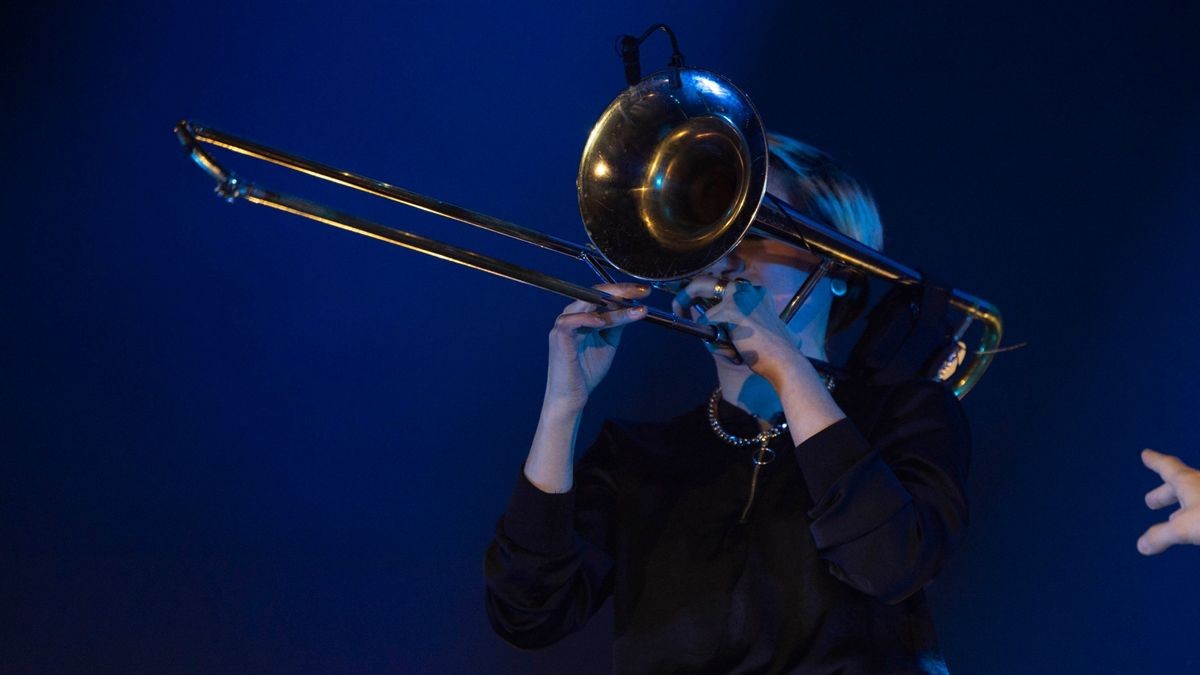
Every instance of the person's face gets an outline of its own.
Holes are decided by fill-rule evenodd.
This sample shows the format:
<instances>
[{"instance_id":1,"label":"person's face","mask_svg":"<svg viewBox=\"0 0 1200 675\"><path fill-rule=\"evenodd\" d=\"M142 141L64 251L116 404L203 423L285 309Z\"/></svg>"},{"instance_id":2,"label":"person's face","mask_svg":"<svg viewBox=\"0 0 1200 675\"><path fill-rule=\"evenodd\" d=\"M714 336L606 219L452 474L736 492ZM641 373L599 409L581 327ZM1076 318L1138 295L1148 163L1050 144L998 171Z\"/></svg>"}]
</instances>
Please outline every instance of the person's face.
<instances>
[{"instance_id":1,"label":"person's face","mask_svg":"<svg viewBox=\"0 0 1200 675\"><path fill-rule=\"evenodd\" d=\"M706 270L705 274L731 279L742 278L766 289L778 310L782 311L808 276L819 264L819 259L812 253L779 241L750 235L745 238L730 254ZM823 280L801 310L801 314L813 315L810 306L816 310L819 298L828 296L828 280ZM808 323L808 319L802 320L798 314L792 327L802 327Z\"/></svg>"},{"instance_id":2,"label":"person's face","mask_svg":"<svg viewBox=\"0 0 1200 675\"><path fill-rule=\"evenodd\" d=\"M748 234L729 256L715 264L711 269L735 269L740 266L745 268L745 272L716 275L734 278L739 276L767 289L779 312L784 308L809 275L819 264L819 258L810 252L781 242ZM828 280L823 280L790 325L794 328L805 326L813 315L811 305L824 305L815 309L828 311L828 302L822 303L818 298L828 299ZM771 171L768 175L767 192L776 195L788 195L787 173L779 171Z\"/></svg>"}]
</instances>

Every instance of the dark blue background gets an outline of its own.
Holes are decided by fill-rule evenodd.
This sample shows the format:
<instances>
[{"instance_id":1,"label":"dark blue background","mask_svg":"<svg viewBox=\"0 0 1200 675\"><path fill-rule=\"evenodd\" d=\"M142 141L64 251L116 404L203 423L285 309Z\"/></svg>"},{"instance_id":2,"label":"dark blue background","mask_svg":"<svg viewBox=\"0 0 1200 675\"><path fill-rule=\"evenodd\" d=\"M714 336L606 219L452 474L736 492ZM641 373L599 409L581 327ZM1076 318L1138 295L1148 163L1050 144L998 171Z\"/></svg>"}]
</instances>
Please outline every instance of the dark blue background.
<instances>
[{"instance_id":1,"label":"dark blue background","mask_svg":"<svg viewBox=\"0 0 1200 675\"><path fill-rule=\"evenodd\" d=\"M957 673L1190 671L1200 667L1194 644L1200 619L1200 550L1186 549L1144 560L1133 542L1152 521L1141 495L1156 484L1137 458L1147 444L1200 463L1195 253L1200 246L1200 18L1188 3L934 3L915 8L869 3L339 3L143 3L99 9L49 4L8 10L4 23L3 461L0 465L0 672L608 672L608 616L544 653L518 653L491 635L482 611L481 555L534 429L544 380L545 334L562 300L299 219L213 198L210 183L182 155L169 130L183 116L568 238L583 239L573 192L578 156L594 119L624 84L611 40L660 20L674 25L690 63L724 73L751 94L769 126L807 139L837 155L873 188L886 220L889 253L993 300L1005 311L1010 339L1031 347L1002 357L965 404L976 436L971 538L930 590L947 659ZM699 403L714 381L702 346L682 336L637 327L591 407L583 438L606 416L659 418ZM408 229L474 245L586 281L587 271L533 249L231 158L242 173ZM646 61L665 61L664 43L652 42Z\"/></svg>"}]
</instances>

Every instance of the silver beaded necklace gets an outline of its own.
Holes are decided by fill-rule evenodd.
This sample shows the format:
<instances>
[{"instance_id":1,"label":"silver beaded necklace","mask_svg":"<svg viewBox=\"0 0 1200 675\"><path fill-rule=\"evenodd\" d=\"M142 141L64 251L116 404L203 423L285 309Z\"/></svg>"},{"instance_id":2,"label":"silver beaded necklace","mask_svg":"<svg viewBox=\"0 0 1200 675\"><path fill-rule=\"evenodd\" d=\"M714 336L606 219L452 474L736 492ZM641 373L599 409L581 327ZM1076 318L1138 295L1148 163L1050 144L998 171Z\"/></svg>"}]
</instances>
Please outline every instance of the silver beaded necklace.
<instances>
[{"instance_id":1,"label":"silver beaded necklace","mask_svg":"<svg viewBox=\"0 0 1200 675\"><path fill-rule=\"evenodd\" d=\"M774 458L774 452L767 447L770 441L782 435L788 428L787 422L784 421L760 432L752 437L741 437L733 435L724 429L719 420L719 405L723 389L717 387L709 398L708 407L708 418L709 424L714 433L723 441L736 447L747 447L756 444L760 450L751 456L754 464L769 464Z\"/></svg>"}]
</instances>

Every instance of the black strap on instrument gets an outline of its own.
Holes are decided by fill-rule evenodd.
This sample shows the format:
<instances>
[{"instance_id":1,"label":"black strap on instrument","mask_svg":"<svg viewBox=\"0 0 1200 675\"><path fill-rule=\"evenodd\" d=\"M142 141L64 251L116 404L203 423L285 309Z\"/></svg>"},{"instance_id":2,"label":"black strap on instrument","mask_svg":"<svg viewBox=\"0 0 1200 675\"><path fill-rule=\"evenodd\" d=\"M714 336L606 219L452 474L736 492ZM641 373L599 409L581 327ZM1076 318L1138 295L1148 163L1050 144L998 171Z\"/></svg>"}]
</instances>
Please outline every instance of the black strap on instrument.
<instances>
[{"instance_id":1,"label":"black strap on instrument","mask_svg":"<svg viewBox=\"0 0 1200 675\"><path fill-rule=\"evenodd\" d=\"M913 379L932 379L939 369L948 348L954 341L947 313L950 296L950 287L926 278L921 284L894 286L869 314L866 328L851 353L848 368L870 385L889 385Z\"/></svg>"},{"instance_id":2,"label":"black strap on instrument","mask_svg":"<svg viewBox=\"0 0 1200 675\"><path fill-rule=\"evenodd\" d=\"M666 24L655 24L649 28L639 37L628 35L617 36L617 52L624 64L625 76L629 86L635 85L641 80L640 45L655 32L660 30L668 34L672 47L672 56L667 66L675 72L673 84L679 86L677 71L684 66L684 58L679 49L675 34Z\"/></svg>"}]
</instances>

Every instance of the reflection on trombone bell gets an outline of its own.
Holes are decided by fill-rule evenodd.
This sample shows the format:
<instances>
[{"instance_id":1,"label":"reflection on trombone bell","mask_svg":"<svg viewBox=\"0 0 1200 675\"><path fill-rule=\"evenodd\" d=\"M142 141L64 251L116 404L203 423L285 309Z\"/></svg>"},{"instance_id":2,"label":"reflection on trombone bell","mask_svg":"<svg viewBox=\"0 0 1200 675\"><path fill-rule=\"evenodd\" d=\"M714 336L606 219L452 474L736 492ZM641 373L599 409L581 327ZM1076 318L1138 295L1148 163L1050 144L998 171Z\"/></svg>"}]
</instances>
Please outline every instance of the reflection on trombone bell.
<instances>
[{"instance_id":1,"label":"reflection on trombone bell","mask_svg":"<svg viewBox=\"0 0 1200 675\"><path fill-rule=\"evenodd\" d=\"M987 370L1003 334L1000 313L992 304L963 290L926 284L922 274L806 215L767 190L769 171L767 135L750 99L729 81L711 72L679 66L654 73L623 92L606 109L589 135L577 175L580 210L590 244L580 245L385 183L303 158L184 120L175 127L175 134L197 164L217 181L217 192L227 200L244 199L599 306L634 307L639 303L472 251L370 221L246 181L225 169L200 145L207 144L266 161L582 260L607 284L617 271L656 286L674 288L722 259L748 235L774 239L811 252L820 262L780 312L786 324L825 275L855 279L864 275L892 282L905 290L898 302L916 308L905 324L913 332L921 322L944 321L951 309L962 316L953 335L940 335L920 360L925 377L950 383L958 396L964 396ZM731 346L720 325L704 325L648 306L646 321L687 333L727 349ZM984 327L974 350L968 350L963 335L976 320ZM937 306L937 317L931 317L928 303Z\"/></svg>"}]
</instances>

